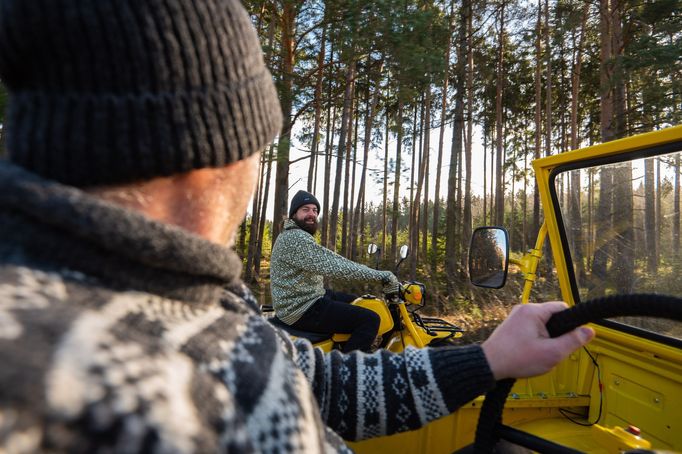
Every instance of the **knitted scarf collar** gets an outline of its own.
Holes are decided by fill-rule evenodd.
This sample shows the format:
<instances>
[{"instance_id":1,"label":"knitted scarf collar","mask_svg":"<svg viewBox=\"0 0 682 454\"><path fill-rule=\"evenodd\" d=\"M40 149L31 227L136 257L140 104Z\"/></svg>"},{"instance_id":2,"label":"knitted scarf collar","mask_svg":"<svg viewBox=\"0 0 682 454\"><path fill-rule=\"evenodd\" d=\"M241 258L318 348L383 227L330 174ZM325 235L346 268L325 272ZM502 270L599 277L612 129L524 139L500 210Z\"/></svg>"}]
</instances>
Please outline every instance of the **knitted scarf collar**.
<instances>
[{"instance_id":1,"label":"knitted scarf collar","mask_svg":"<svg viewBox=\"0 0 682 454\"><path fill-rule=\"evenodd\" d=\"M96 198L78 189L44 179L8 162L0 160L0 261L36 262L59 270L65 267L93 277L112 287L144 291L175 299L204 303L213 302L226 285L241 286L238 280L242 263L234 252L176 227L150 220L142 215Z\"/></svg>"}]
</instances>

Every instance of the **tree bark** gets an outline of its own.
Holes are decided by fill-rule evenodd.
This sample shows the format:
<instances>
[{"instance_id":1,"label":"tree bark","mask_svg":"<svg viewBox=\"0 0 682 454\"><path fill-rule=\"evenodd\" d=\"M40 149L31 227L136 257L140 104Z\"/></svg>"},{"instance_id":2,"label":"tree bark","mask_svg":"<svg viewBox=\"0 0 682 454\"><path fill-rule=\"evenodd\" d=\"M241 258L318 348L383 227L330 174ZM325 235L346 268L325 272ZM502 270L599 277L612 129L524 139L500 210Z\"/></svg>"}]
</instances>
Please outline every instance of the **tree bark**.
<instances>
[{"instance_id":1,"label":"tree bark","mask_svg":"<svg viewBox=\"0 0 682 454\"><path fill-rule=\"evenodd\" d=\"M656 228L655 189L654 164L653 158L645 159L644 190L645 194L644 201L644 230L647 264L647 271L650 273L656 273L658 264L656 250Z\"/></svg>"},{"instance_id":2,"label":"tree bark","mask_svg":"<svg viewBox=\"0 0 682 454\"><path fill-rule=\"evenodd\" d=\"M542 0L538 0L537 17L535 39L535 59L537 63L535 66L535 79L534 83L535 89L535 143L534 158L539 159L541 155L542 119L542 72L542 42L541 38L542 30ZM531 226L531 237L528 241L533 245L533 240L538 234L540 226L540 202L538 182L534 178L533 205L533 214Z\"/></svg>"},{"instance_id":3,"label":"tree bark","mask_svg":"<svg viewBox=\"0 0 682 454\"><path fill-rule=\"evenodd\" d=\"M289 161L292 121L293 95L293 84L295 53L296 4L293 0L283 0L280 20L281 26L281 71L282 77L280 87L280 100L283 116L283 124L277 148L277 165L275 187L272 238L273 244L281 229L283 220L287 217Z\"/></svg>"},{"instance_id":4,"label":"tree bark","mask_svg":"<svg viewBox=\"0 0 682 454\"><path fill-rule=\"evenodd\" d=\"M462 6L463 14L462 21L465 31L465 39L460 43L465 46L467 58L466 59L466 95L467 97L466 138L464 150L465 174L464 202L462 220L462 250L466 252L472 233L472 207L471 203L472 153L473 129L473 51L472 40L473 38L472 19L473 14L471 0L464 0ZM468 277L468 254L464 253L461 256L461 268L466 280Z\"/></svg>"},{"instance_id":5,"label":"tree bark","mask_svg":"<svg viewBox=\"0 0 682 454\"><path fill-rule=\"evenodd\" d=\"M338 219L340 199L340 191L342 183L343 159L346 153L348 138L348 125L352 120L350 116L352 97L352 82L355 76L355 62L353 59L348 65L345 78L345 88L343 109L341 123L341 129L339 137L338 153L336 163L336 174L334 184L334 191L331 211L330 215L328 241L327 247L336 252L336 244Z\"/></svg>"},{"instance_id":6,"label":"tree bark","mask_svg":"<svg viewBox=\"0 0 682 454\"><path fill-rule=\"evenodd\" d=\"M456 290L457 274L459 261L457 236L459 208L458 203L458 170L461 166L460 159L462 154L464 125L464 99L465 77L464 49L460 45L455 72L455 102L453 132L448 183L448 191L446 219L446 257L446 273L448 284L448 291L450 299L454 298ZM460 36L466 31L460 28Z\"/></svg>"},{"instance_id":7,"label":"tree bark","mask_svg":"<svg viewBox=\"0 0 682 454\"><path fill-rule=\"evenodd\" d=\"M674 170L674 185L673 208L672 243L673 256L675 260L680 260L680 226L681 216L680 211L682 208L680 205L680 192L681 194L680 175L681 170L680 161L680 155L679 153L675 155Z\"/></svg>"},{"instance_id":8,"label":"tree bark","mask_svg":"<svg viewBox=\"0 0 682 454\"><path fill-rule=\"evenodd\" d=\"M316 170L320 131L322 106L321 102L324 71L324 66L326 46L326 34L327 28L326 21L322 31L320 46L317 61L317 75L315 87L314 102L314 110L315 108L313 134L311 148L311 154L308 173L307 191L313 193L316 191L314 184Z\"/></svg>"},{"instance_id":9,"label":"tree bark","mask_svg":"<svg viewBox=\"0 0 682 454\"><path fill-rule=\"evenodd\" d=\"M396 163L394 187L392 220L391 233L391 247L390 262L395 262L397 255L397 244L398 222L400 212L399 199L400 180L401 168L401 158L403 135L403 105L402 100L399 97L398 104L397 132L398 130L396 145Z\"/></svg>"},{"instance_id":10,"label":"tree bark","mask_svg":"<svg viewBox=\"0 0 682 454\"><path fill-rule=\"evenodd\" d=\"M572 189L570 192L571 202L570 204L572 225L571 223L573 245L571 249L575 256L573 261L576 268L576 273L580 282L584 282L585 276L584 249L581 201L581 171L578 169L571 171L571 183ZM577 49L574 49L574 58L572 75L571 80L571 130L570 147L573 151L579 147L578 138L579 124L578 120L579 92L581 78L582 60L582 54L586 32L586 23L590 7L590 3L586 2L583 8Z\"/></svg>"},{"instance_id":11,"label":"tree bark","mask_svg":"<svg viewBox=\"0 0 682 454\"><path fill-rule=\"evenodd\" d=\"M387 108L386 113L386 118L384 142L384 161L383 184L382 207L382 229L381 252L385 256L386 251L388 227L387 223L388 219L387 220L388 186L388 172L389 150L389 140L390 118L389 113Z\"/></svg>"},{"instance_id":12,"label":"tree bark","mask_svg":"<svg viewBox=\"0 0 682 454\"><path fill-rule=\"evenodd\" d=\"M321 232L321 244L328 247L328 236L330 231L329 226L330 211L329 206L329 201L331 181L331 169L333 153L334 132L337 119L337 113L336 106L331 107L332 77L329 78L328 97L327 118L325 145L325 159L323 193ZM331 52L330 59L333 59L333 52Z\"/></svg>"},{"instance_id":13,"label":"tree bark","mask_svg":"<svg viewBox=\"0 0 682 454\"><path fill-rule=\"evenodd\" d=\"M348 257L348 232L350 224L350 216L349 201L349 195L352 191L351 170L351 165L354 161L354 156L356 145L355 134L357 123L357 119L355 115L355 83L353 80L352 84L351 101L351 105L349 117L347 146L345 156L345 169L343 197L341 235L341 246L340 253Z\"/></svg>"},{"instance_id":14,"label":"tree bark","mask_svg":"<svg viewBox=\"0 0 682 454\"><path fill-rule=\"evenodd\" d=\"M421 128L424 137L422 145L421 159L418 173L416 190L412 205L412 212L411 216L412 222L412 227L410 230L410 248L415 252L410 255L410 272L412 280L416 279L416 267L418 259L419 237L419 221L421 196L425 179L428 160L428 149L430 145L429 136L430 113L431 107L431 90L428 86L425 96L423 119L421 123Z\"/></svg>"},{"instance_id":15,"label":"tree bark","mask_svg":"<svg viewBox=\"0 0 682 454\"><path fill-rule=\"evenodd\" d=\"M374 120L378 103L380 89L379 84L379 79L381 76L383 68L383 61L380 61L374 82L374 91L368 106L365 124L364 137L363 163L358 192L357 203L355 209L353 231L358 231L363 228L359 221L363 206L364 196L366 188L366 179L369 156L369 151L371 143L371 132L374 124ZM351 256L355 256L353 250ZM385 189L384 191L384 201L385 199ZM353 245L357 244L353 241Z\"/></svg>"},{"instance_id":16,"label":"tree bark","mask_svg":"<svg viewBox=\"0 0 682 454\"><path fill-rule=\"evenodd\" d=\"M449 31L447 36L445 58L445 71L442 86L441 109L436 174L433 214L432 235L431 239L432 247L432 257L431 264L432 276L436 276L438 260L439 256L438 251L438 240L440 217L440 187L444 140L445 125L447 113L450 59L451 51L451 37L454 31L454 0L451 3L449 22Z\"/></svg>"},{"instance_id":17,"label":"tree bark","mask_svg":"<svg viewBox=\"0 0 682 454\"><path fill-rule=\"evenodd\" d=\"M503 102L504 80L504 51L505 29L505 2L503 1L500 8L499 19L499 35L496 76L497 79L496 86L496 174L497 186L495 194L495 216L494 223L500 225L504 225L504 198L505 186L502 163L503 151Z\"/></svg>"},{"instance_id":18,"label":"tree bark","mask_svg":"<svg viewBox=\"0 0 682 454\"><path fill-rule=\"evenodd\" d=\"M545 23L544 32L545 48L546 70L546 93L545 100L546 104L545 117L545 156L548 156L552 154L552 63L551 56L549 12L549 0L545 0Z\"/></svg>"},{"instance_id":19,"label":"tree bark","mask_svg":"<svg viewBox=\"0 0 682 454\"><path fill-rule=\"evenodd\" d=\"M261 201L263 194L263 188L265 175L265 169L266 165L264 156L262 156L259 165L259 178L257 188L252 200L251 221L249 227L249 239L247 251L247 258L244 273L244 281L248 283L253 283L253 262L255 255L255 250L257 241L259 221L260 217Z\"/></svg>"},{"instance_id":20,"label":"tree bark","mask_svg":"<svg viewBox=\"0 0 682 454\"><path fill-rule=\"evenodd\" d=\"M254 259L254 279L257 280L260 274L260 264L261 260L264 234L269 193L272 165L273 161L274 145L270 145L267 160L267 169L265 177L265 187L263 193L263 197L262 206L260 212L260 217L256 250L256 253Z\"/></svg>"}]
</instances>

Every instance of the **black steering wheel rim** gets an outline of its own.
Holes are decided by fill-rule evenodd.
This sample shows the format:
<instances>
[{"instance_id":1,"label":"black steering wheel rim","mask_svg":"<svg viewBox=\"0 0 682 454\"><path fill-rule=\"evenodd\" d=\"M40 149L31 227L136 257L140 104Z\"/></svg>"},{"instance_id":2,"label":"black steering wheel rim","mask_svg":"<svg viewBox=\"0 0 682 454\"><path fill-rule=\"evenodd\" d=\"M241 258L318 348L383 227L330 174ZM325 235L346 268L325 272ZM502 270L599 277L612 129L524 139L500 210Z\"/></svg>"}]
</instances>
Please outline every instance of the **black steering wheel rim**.
<instances>
[{"instance_id":1,"label":"black steering wheel rim","mask_svg":"<svg viewBox=\"0 0 682 454\"><path fill-rule=\"evenodd\" d=\"M630 295L614 295L586 301L553 315L546 325L550 337L557 337L587 323L618 316L645 316L665 318L682 321L682 298L670 296L653 294L632 294ZM505 379L497 382L496 387L487 393L479 417L473 449L474 453L491 453L500 438L500 429L502 425L502 413L506 399L514 384L516 379Z\"/></svg>"}]
</instances>

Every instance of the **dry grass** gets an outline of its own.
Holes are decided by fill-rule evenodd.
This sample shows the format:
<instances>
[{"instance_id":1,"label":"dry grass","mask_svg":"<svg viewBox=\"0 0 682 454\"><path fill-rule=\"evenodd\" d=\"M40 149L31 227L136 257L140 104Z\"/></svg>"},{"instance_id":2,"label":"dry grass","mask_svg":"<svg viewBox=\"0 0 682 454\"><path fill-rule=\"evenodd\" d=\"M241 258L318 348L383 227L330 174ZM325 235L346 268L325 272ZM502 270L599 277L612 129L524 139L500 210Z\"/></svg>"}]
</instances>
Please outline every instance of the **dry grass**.
<instances>
[{"instance_id":1,"label":"dry grass","mask_svg":"<svg viewBox=\"0 0 682 454\"><path fill-rule=\"evenodd\" d=\"M458 310L451 314L442 316L442 318L462 328L464 332L462 339L464 343L472 343L481 342L487 338L492 332L507 316L513 306L501 303L495 304L487 304L484 308L475 307L471 309Z\"/></svg>"}]
</instances>

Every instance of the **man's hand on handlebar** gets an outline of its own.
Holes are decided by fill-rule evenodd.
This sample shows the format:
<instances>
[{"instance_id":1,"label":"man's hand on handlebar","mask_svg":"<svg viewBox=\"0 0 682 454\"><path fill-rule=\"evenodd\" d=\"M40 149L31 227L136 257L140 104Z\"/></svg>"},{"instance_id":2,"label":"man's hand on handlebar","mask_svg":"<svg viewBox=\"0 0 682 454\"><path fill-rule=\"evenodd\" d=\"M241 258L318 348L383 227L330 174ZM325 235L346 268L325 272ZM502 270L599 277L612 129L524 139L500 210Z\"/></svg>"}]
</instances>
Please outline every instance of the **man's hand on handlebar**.
<instances>
[{"instance_id":1,"label":"man's hand on handlebar","mask_svg":"<svg viewBox=\"0 0 682 454\"><path fill-rule=\"evenodd\" d=\"M400 283L397 278L393 273L388 272L387 278L383 281L383 293L389 298L395 297L399 295L400 287Z\"/></svg>"},{"instance_id":2,"label":"man's hand on handlebar","mask_svg":"<svg viewBox=\"0 0 682 454\"><path fill-rule=\"evenodd\" d=\"M567 308L566 303L555 301L538 304L522 304L514 307L509 316L495 330L487 340L483 342L482 347L494 376L496 380L508 378L524 378L542 374L550 370L568 355L589 342L594 336L594 330L587 327L580 327L557 338L550 338L545 325L553 313L561 311Z\"/></svg>"}]
</instances>

